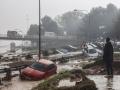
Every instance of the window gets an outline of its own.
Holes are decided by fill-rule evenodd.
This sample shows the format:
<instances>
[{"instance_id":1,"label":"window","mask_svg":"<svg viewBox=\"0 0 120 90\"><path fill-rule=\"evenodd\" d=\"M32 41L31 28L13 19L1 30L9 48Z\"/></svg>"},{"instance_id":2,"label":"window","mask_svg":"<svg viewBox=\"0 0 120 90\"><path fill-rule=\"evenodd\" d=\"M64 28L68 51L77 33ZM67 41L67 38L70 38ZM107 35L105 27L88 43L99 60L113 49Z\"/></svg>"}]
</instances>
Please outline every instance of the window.
<instances>
[{"instance_id":1,"label":"window","mask_svg":"<svg viewBox=\"0 0 120 90\"><path fill-rule=\"evenodd\" d=\"M89 53L92 54L96 53L96 50L94 49L89 49Z\"/></svg>"},{"instance_id":2,"label":"window","mask_svg":"<svg viewBox=\"0 0 120 90\"><path fill-rule=\"evenodd\" d=\"M36 70L43 71L47 70L46 69L46 65L41 63L35 62L37 63L33 63L30 67Z\"/></svg>"},{"instance_id":3,"label":"window","mask_svg":"<svg viewBox=\"0 0 120 90\"><path fill-rule=\"evenodd\" d=\"M47 69L48 70L50 70L54 68L55 66L56 65L52 64L48 66Z\"/></svg>"}]
</instances>

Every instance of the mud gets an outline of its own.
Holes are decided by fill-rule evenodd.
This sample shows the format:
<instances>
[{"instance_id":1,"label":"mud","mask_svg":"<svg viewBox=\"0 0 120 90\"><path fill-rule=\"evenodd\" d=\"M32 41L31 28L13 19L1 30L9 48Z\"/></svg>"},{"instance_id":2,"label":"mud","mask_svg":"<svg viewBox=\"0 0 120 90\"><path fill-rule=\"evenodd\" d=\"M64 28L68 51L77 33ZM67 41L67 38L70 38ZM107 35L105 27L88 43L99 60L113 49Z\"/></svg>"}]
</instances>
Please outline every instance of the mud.
<instances>
[{"instance_id":1,"label":"mud","mask_svg":"<svg viewBox=\"0 0 120 90\"><path fill-rule=\"evenodd\" d=\"M105 78L105 75L90 75L88 76L92 81L93 79L96 84L96 88L97 86L98 90L120 90L120 76L119 75L115 75L114 78Z\"/></svg>"},{"instance_id":2,"label":"mud","mask_svg":"<svg viewBox=\"0 0 120 90\"><path fill-rule=\"evenodd\" d=\"M33 87L37 85L37 84L41 82L42 81L22 81L18 78L20 77L15 77L15 79L14 77L10 83L12 83L10 85L6 85L6 86L0 89L1 90L31 90L32 88Z\"/></svg>"}]
</instances>

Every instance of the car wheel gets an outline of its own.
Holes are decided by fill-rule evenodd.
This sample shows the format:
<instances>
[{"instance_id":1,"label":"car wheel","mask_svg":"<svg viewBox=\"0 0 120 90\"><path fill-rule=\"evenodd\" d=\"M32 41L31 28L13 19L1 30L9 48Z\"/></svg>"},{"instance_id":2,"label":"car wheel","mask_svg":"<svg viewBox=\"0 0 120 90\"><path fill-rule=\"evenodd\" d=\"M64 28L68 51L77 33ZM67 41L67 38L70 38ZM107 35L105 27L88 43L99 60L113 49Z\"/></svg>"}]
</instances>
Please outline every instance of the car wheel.
<instances>
[{"instance_id":1,"label":"car wheel","mask_svg":"<svg viewBox=\"0 0 120 90\"><path fill-rule=\"evenodd\" d=\"M21 75L19 75L19 78L22 80L26 79Z\"/></svg>"}]
</instances>

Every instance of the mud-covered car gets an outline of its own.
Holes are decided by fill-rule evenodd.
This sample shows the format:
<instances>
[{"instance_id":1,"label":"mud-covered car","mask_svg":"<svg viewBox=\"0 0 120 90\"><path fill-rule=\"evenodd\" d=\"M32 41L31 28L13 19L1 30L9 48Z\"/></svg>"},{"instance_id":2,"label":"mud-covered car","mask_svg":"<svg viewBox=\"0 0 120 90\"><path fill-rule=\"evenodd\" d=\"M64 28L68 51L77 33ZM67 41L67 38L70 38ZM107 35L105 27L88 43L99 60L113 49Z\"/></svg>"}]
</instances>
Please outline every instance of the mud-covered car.
<instances>
[{"instance_id":1,"label":"mud-covered car","mask_svg":"<svg viewBox=\"0 0 120 90\"><path fill-rule=\"evenodd\" d=\"M57 70L57 68L56 64L55 64L51 61L42 59L40 60L37 62L36 62L29 66L21 70L20 78L22 79L33 80L40 80L48 77L52 75L56 74Z\"/></svg>"}]
</instances>

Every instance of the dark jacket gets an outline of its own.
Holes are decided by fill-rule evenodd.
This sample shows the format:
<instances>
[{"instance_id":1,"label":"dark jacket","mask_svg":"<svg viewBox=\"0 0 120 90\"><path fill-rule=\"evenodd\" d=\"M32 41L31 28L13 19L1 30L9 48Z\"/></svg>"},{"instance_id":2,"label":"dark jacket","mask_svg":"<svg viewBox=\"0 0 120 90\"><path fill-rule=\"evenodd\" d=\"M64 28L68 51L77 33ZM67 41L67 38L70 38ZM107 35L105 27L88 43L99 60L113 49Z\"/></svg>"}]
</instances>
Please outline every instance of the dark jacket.
<instances>
[{"instance_id":1,"label":"dark jacket","mask_svg":"<svg viewBox=\"0 0 120 90\"><path fill-rule=\"evenodd\" d=\"M113 47L111 43L112 42L107 42L104 47L103 58L104 61L110 63L114 62L113 61Z\"/></svg>"}]
</instances>

